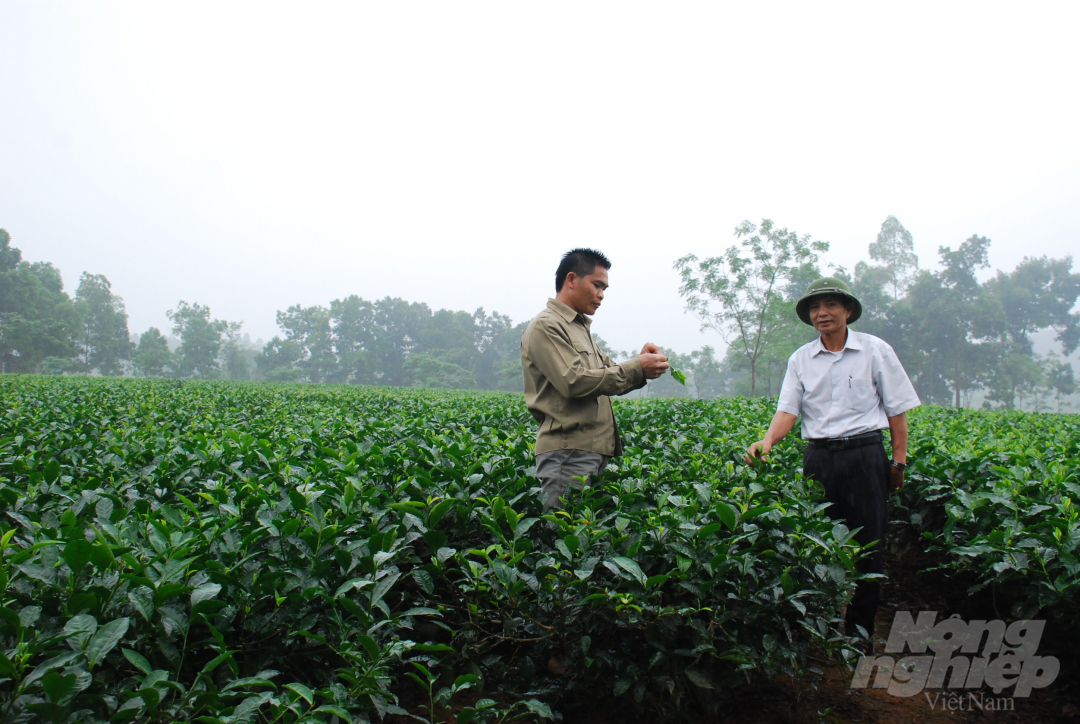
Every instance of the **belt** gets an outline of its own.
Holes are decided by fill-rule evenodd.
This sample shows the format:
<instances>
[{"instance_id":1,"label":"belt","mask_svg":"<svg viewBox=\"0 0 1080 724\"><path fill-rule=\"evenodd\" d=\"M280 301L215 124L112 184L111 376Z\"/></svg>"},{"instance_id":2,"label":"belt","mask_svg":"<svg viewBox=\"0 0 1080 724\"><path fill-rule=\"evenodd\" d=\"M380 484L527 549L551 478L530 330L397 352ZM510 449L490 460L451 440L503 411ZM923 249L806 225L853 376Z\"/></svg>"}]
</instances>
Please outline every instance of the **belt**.
<instances>
[{"instance_id":1,"label":"belt","mask_svg":"<svg viewBox=\"0 0 1080 724\"><path fill-rule=\"evenodd\" d=\"M832 450L839 450L856 448L881 442L882 438L881 430L868 433L847 437L808 439L807 442L810 446Z\"/></svg>"}]
</instances>

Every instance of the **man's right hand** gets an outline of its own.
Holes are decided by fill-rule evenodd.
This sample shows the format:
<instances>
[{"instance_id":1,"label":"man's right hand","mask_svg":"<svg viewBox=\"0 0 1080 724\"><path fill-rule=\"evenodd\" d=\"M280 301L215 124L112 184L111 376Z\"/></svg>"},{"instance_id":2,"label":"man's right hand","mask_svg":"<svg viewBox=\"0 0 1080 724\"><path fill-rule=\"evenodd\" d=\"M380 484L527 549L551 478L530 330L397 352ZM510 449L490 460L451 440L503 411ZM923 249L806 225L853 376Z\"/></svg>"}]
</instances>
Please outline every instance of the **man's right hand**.
<instances>
[{"instance_id":1,"label":"man's right hand","mask_svg":"<svg viewBox=\"0 0 1080 724\"><path fill-rule=\"evenodd\" d=\"M773 446L764 440L760 440L749 446L745 458L745 462L750 465L754 465L756 459L764 460L771 450Z\"/></svg>"},{"instance_id":2,"label":"man's right hand","mask_svg":"<svg viewBox=\"0 0 1080 724\"><path fill-rule=\"evenodd\" d=\"M670 366L665 355L653 353L641 353L638 358L641 364L646 379L655 379L661 376Z\"/></svg>"}]
</instances>

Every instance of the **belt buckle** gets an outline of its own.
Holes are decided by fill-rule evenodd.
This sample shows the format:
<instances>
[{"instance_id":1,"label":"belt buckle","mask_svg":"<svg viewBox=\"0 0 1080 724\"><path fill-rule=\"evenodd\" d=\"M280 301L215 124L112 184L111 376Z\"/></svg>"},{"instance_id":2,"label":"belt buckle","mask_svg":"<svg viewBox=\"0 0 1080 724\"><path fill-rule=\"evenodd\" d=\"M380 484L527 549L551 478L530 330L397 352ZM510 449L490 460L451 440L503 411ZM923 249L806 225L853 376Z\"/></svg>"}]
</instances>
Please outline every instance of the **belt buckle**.
<instances>
[{"instance_id":1,"label":"belt buckle","mask_svg":"<svg viewBox=\"0 0 1080 724\"><path fill-rule=\"evenodd\" d=\"M841 450L845 448L845 440L842 438L838 439L830 439L826 440L827 449L832 450Z\"/></svg>"}]
</instances>

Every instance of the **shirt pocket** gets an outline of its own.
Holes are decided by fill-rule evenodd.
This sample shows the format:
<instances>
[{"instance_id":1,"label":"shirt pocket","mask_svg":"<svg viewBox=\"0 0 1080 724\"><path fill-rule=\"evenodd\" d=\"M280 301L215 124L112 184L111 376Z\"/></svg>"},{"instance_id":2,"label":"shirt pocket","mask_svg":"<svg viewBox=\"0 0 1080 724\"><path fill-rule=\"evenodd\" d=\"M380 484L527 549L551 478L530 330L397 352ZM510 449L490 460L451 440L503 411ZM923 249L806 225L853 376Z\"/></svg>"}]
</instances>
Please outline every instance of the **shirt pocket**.
<instances>
[{"instance_id":1,"label":"shirt pocket","mask_svg":"<svg viewBox=\"0 0 1080 724\"><path fill-rule=\"evenodd\" d=\"M850 388L848 396L848 403L851 410L858 413L867 413L873 411L879 403L879 399L876 388L872 381L852 379L850 383Z\"/></svg>"},{"instance_id":2,"label":"shirt pocket","mask_svg":"<svg viewBox=\"0 0 1080 724\"><path fill-rule=\"evenodd\" d=\"M586 368L592 368L596 366L592 360L593 350L591 346L586 343L580 342L575 342L573 346Z\"/></svg>"}]
</instances>

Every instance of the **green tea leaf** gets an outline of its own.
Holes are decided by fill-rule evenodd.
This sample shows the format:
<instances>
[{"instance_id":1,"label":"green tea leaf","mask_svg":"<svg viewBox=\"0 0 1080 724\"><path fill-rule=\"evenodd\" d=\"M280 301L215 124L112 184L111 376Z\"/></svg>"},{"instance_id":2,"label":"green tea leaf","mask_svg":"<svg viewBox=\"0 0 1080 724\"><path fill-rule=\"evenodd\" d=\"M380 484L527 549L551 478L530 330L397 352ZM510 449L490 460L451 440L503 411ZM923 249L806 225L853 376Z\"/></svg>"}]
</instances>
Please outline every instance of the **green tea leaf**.
<instances>
[{"instance_id":1,"label":"green tea leaf","mask_svg":"<svg viewBox=\"0 0 1080 724\"><path fill-rule=\"evenodd\" d=\"M42 685L50 702L59 704L64 703L63 700L74 691L77 682L77 678L75 674L71 673L64 675L55 672L51 672L42 677Z\"/></svg>"},{"instance_id":2,"label":"green tea leaf","mask_svg":"<svg viewBox=\"0 0 1080 724\"><path fill-rule=\"evenodd\" d=\"M314 696L310 688L309 688L303 684L296 682L286 684L284 688L291 690L307 701L309 705L313 705Z\"/></svg>"},{"instance_id":3,"label":"green tea leaf","mask_svg":"<svg viewBox=\"0 0 1080 724\"><path fill-rule=\"evenodd\" d=\"M47 463L43 473L45 481L50 484L54 483L60 478L61 468L60 462L54 459Z\"/></svg>"},{"instance_id":4,"label":"green tea leaf","mask_svg":"<svg viewBox=\"0 0 1080 724\"><path fill-rule=\"evenodd\" d=\"M91 640L86 650L89 666L92 668L104 658L119 642L129 628L130 620L125 617L109 622L100 628Z\"/></svg>"},{"instance_id":5,"label":"green tea leaf","mask_svg":"<svg viewBox=\"0 0 1080 724\"><path fill-rule=\"evenodd\" d=\"M127 660L144 674L149 675L153 670L147 659L140 654L130 649L122 649L122 653Z\"/></svg>"},{"instance_id":6,"label":"green tea leaf","mask_svg":"<svg viewBox=\"0 0 1080 724\"><path fill-rule=\"evenodd\" d=\"M74 574L78 574L86 564L90 561L92 553L92 545L83 538L78 538L68 543L65 547L61 556Z\"/></svg>"},{"instance_id":7,"label":"green tea leaf","mask_svg":"<svg viewBox=\"0 0 1080 724\"><path fill-rule=\"evenodd\" d=\"M646 577L639 565L634 560L624 557L612 557L612 561L625 571L630 574L642 585L646 585Z\"/></svg>"}]
</instances>

